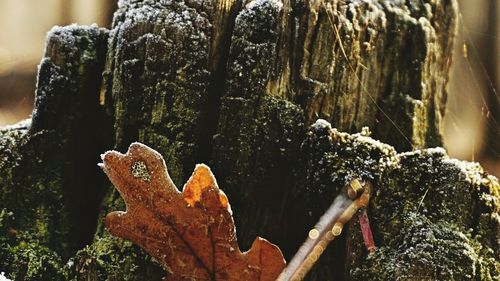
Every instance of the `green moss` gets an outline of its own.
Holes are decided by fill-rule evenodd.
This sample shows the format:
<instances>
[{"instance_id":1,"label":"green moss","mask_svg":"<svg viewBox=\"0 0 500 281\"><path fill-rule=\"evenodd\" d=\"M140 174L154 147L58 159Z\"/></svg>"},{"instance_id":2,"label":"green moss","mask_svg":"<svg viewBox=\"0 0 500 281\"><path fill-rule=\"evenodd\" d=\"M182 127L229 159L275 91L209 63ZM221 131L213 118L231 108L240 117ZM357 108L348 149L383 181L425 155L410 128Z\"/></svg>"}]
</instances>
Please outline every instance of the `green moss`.
<instances>
[{"instance_id":1,"label":"green moss","mask_svg":"<svg viewBox=\"0 0 500 281\"><path fill-rule=\"evenodd\" d=\"M196 162L199 149L199 146L194 143L185 142L178 140L173 140L163 134L160 134L149 128L140 130L139 139L146 144L154 144L156 150L162 154L167 165L169 174L175 184L180 188L187 180L191 174Z\"/></svg>"},{"instance_id":2,"label":"green moss","mask_svg":"<svg viewBox=\"0 0 500 281\"><path fill-rule=\"evenodd\" d=\"M66 280L107 281L129 281L160 280L164 275L163 270L136 246L129 242L122 239L113 237L105 234L102 238L98 238L93 244L79 251L67 264L65 268Z\"/></svg>"},{"instance_id":3,"label":"green moss","mask_svg":"<svg viewBox=\"0 0 500 281\"><path fill-rule=\"evenodd\" d=\"M351 270L352 280L493 280L499 276L498 263L492 255L485 253L479 243L468 233L464 233L447 223L434 223L424 216L413 213L405 224L398 242L394 241L389 245L380 246L374 253L368 256L365 263L362 267Z\"/></svg>"},{"instance_id":4,"label":"green moss","mask_svg":"<svg viewBox=\"0 0 500 281\"><path fill-rule=\"evenodd\" d=\"M40 281L53 281L64 280L61 268L61 258L58 254L41 243L28 232L20 231L15 228L16 213L3 208L0 212L0 270L6 273L7 277L13 280Z\"/></svg>"},{"instance_id":5,"label":"green moss","mask_svg":"<svg viewBox=\"0 0 500 281\"><path fill-rule=\"evenodd\" d=\"M443 149L429 149L400 154L383 169L371 207L372 222L375 226L376 240L382 247L382 253L386 253L391 258L375 257L371 260L379 265L370 264L365 268L373 273L372 279L384 272L393 272L392 277L384 280L469 280L473 279L486 280L500 276L498 270L500 263L494 261L499 250L498 238L499 234L498 220L480 218L485 216L491 218L498 216L498 182L484 172L478 164L463 162L448 158ZM382 271L370 271L378 266ZM478 249L476 245L482 245L483 249ZM362 277L355 280L367 280ZM480 234L484 229L486 233Z\"/></svg>"},{"instance_id":6,"label":"green moss","mask_svg":"<svg viewBox=\"0 0 500 281\"><path fill-rule=\"evenodd\" d=\"M332 197L336 194L354 178L365 180L376 181L380 176L384 166L397 154L394 148L373 139L368 136L372 133L365 127L362 133L356 134L349 134L340 132L332 128L330 124L323 120L319 120L312 125L302 146L302 152L307 162L306 181L307 185L306 188L310 191L310 195L315 197L313 201L317 200L324 201L323 197L330 202Z\"/></svg>"},{"instance_id":7,"label":"green moss","mask_svg":"<svg viewBox=\"0 0 500 281\"><path fill-rule=\"evenodd\" d=\"M99 102L100 70L103 64L107 31L96 26L86 27L73 25L66 27L54 27L47 35L46 55L40 63L36 97L33 119L24 121L16 125L0 129L0 199L2 206L15 214L10 223L8 233L17 233L4 242L3 249L9 259L0 259L0 268L4 269L14 276L16 280L57 280L59 264L71 255L89 237L88 232L93 230L92 207L97 199L90 200L99 184L95 172L87 167L94 167L96 161L92 158L98 155L95 151L99 146L102 138L89 136L90 129L94 133L99 130L95 122L99 117Z\"/></svg>"},{"instance_id":8,"label":"green moss","mask_svg":"<svg viewBox=\"0 0 500 281\"><path fill-rule=\"evenodd\" d=\"M8 254L7 265L3 267L6 272L8 277L14 280L36 281L65 280L60 267L61 263L61 259L58 254L46 247L34 241L28 242L21 242L17 245L9 248Z\"/></svg>"},{"instance_id":9,"label":"green moss","mask_svg":"<svg viewBox=\"0 0 500 281\"><path fill-rule=\"evenodd\" d=\"M455 230L453 226L445 224L434 224L428 221L423 223L421 218L413 218L414 228L403 229L402 232L406 234L402 239L402 243L398 245L394 243L389 246L381 246L372 254L368 256L361 267L350 270L351 280L497 280L500 275L498 259L493 254L491 249L485 251L481 245L468 234Z\"/></svg>"},{"instance_id":10,"label":"green moss","mask_svg":"<svg viewBox=\"0 0 500 281\"><path fill-rule=\"evenodd\" d=\"M386 167L380 179L380 187L373 201L374 215L379 216L384 221L390 220L391 216L386 210L410 212L416 212L422 214L435 221L442 220L460 226L462 230L475 229L481 226L480 219L480 214L498 214L498 181L484 172L478 164L464 162L448 158L443 149L430 149L397 155L397 160ZM397 233L399 223L396 221L392 226Z\"/></svg>"},{"instance_id":11,"label":"green moss","mask_svg":"<svg viewBox=\"0 0 500 281\"><path fill-rule=\"evenodd\" d=\"M12 132L8 135L15 134L17 139L15 145L7 147L0 152L2 158L8 159L0 169L0 174L5 175L0 178L0 199L3 203L3 207L13 211L16 215L11 226L15 229L24 232L43 245L67 257L72 246L70 235L71 224L68 220L67 208L63 199L61 178L62 170L58 165L61 161L61 155L56 152L60 147L56 146L39 151L37 147L43 147L46 141L57 143L58 135L52 132L41 132L34 134ZM0 141L4 144L9 140L6 133Z\"/></svg>"},{"instance_id":12,"label":"green moss","mask_svg":"<svg viewBox=\"0 0 500 281\"><path fill-rule=\"evenodd\" d=\"M247 99L239 97L226 97L222 99L221 110L218 129L213 141L214 145L213 161L211 165L220 186L228 196L233 207L239 242L243 249L249 247L257 235L261 236L281 245L290 244L290 237L296 235L291 231L284 230L283 226L272 222L280 221L287 207L277 202L283 202L285 194L290 194L303 181L300 177L302 168L299 155L300 145L304 132L304 120L302 110L290 102L267 96L257 98ZM291 255L293 250L284 246L285 255ZM286 204L294 204L290 200Z\"/></svg>"},{"instance_id":13,"label":"green moss","mask_svg":"<svg viewBox=\"0 0 500 281\"><path fill-rule=\"evenodd\" d=\"M16 214L11 224L12 229L24 231L43 244L59 252L65 252L67 244L68 226L64 213L65 209L64 205L61 201L61 192L57 169L44 164L51 154L51 150L39 151L35 148L40 147L40 142L51 139L52 135L45 133L39 133L33 136L27 133L29 121L0 131L0 156L2 160L0 166L0 201L3 202L2 207L9 209Z\"/></svg>"},{"instance_id":14,"label":"green moss","mask_svg":"<svg viewBox=\"0 0 500 281\"><path fill-rule=\"evenodd\" d=\"M307 160L306 171L310 202L312 213L320 216L336 194L355 176L374 183L374 190L371 197L369 212L377 250L368 256L355 221L346 232L348 253L344 269L347 273L344 278L355 280L489 280L499 277L500 264L498 260L500 231L499 222L499 187L498 180L484 172L478 164L450 159L442 148L427 149L397 154L393 148L367 137L367 132L359 134L345 134L331 128L329 123L319 120L312 126L303 145L303 151ZM342 258L342 246L331 253L338 260ZM319 263L326 263L329 258L321 258ZM317 279L319 275L311 274L309 278Z\"/></svg>"}]
</instances>

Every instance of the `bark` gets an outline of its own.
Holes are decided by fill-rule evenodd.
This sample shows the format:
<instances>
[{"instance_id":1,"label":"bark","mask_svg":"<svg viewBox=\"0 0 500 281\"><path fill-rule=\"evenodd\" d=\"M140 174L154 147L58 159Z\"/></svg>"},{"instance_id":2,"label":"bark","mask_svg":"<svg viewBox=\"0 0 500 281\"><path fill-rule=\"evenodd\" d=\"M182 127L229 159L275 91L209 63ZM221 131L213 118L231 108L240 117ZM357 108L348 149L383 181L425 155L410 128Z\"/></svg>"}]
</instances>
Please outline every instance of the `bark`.
<instances>
[{"instance_id":1,"label":"bark","mask_svg":"<svg viewBox=\"0 0 500 281\"><path fill-rule=\"evenodd\" d=\"M109 146L110 128L106 128L106 118L99 104L99 91L108 31L94 27L69 26L62 28L56 27L48 33L45 55L39 66L35 105L32 120L27 120L15 126L3 128L0 132L1 159L0 172L0 192L2 214L6 217L1 227L8 233L8 239L13 247L4 252L2 270L7 270L18 280L39 280L37 274L46 274L57 278L55 263L50 261L46 251L59 255L59 260L69 258L76 251L92 241L99 205L98 197L102 197L103 190L96 188L106 183L105 179L95 166L101 152Z\"/></svg>"},{"instance_id":2,"label":"bark","mask_svg":"<svg viewBox=\"0 0 500 281\"><path fill-rule=\"evenodd\" d=\"M282 2L274 0L236 1L129 1L120 1L110 32L93 27L66 27L49 33L46 55L40 66L36 105L32 123L1 130L2 162L1 201L27 198L27 206L13 202L3 208L0 229L43 235L49 242L19 235L7 236L2 243L16 246L24 239L31 245L51 251L53 258L45 258L61 278L75 280L159 280L163 273L144 253L130 243L109 236L102 226L90 223L96 218L96 204L103 200L101 214L125 208L116 191L103 181L95 166L98 154L111 147L124 151L132 141L140 141L156 149L164 156L170 175L177 187L186 181L196 163L208 163L232 203L240 246L245 250L258 234L279 245L288 259L292 257L312 227L342 187L355 177L373 181L375 188L369 210L378 250L370 256L363 248L358 224L352 221L343 234L324 254L306 280L492 280L499 275L499 186L496 178L489 176L476 164L449 159L441 149L422 149L442 144L440 129L446 101L446 88L457 15L456 1L320 1ZM53 227L44 232L36 228L39 215L30 217L29 212L44 204L50 207L42 226L60 222L66 236L56 236L73 247L50 243ZM9 260L0 267L17 280L25 279L27 269ZM51 187L51 195L62 199L51 205L32 186ZM72 233L96 233L92 244L75 253L88 239L74 240ZM48 280L49 274L40 269L32 274L36 280ZM104 95L100 95L101 70L104 66ZM64 267L59 266L70 254L75 254ZM42 162L33 162L33 155L39 154ZM27 170L37 172L26 179ZM35 138L41 143L27 146ZM14 216L27 222L11 221ZM33 197L25 196L26 191L34 192ZM14 170L21 178L10 177Z\"/></svg>"}]
</instances>

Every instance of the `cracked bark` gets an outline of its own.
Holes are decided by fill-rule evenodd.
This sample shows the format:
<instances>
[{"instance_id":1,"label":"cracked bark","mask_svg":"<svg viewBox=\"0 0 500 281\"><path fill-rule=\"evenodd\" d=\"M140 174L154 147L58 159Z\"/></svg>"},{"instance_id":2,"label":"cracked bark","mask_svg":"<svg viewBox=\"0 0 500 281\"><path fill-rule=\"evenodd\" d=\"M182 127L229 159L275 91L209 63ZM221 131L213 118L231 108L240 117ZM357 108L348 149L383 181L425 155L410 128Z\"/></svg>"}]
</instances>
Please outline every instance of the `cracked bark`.
<instances>
[{"instance_id":1,"label":"cracked bark","mask_svg":"<svg viewBox=\"0 0 500 281\"><path fill-rule=\"evenodd\" d=\"M58 57L56 65L63 69L78 69L82 75L64 77L69 83L57 82L58 74L44 72L44 62L39 73L37 107L27 137L31 138L37 128L50 131L59 120L66 120L65 126L80 126L73 112L89 116L82 123L90 135L99 119L111 124L105 133L114 141L93 139L86 144L94 154L112 147L123 152L132 141L140 141L158 150L164 157L172 179L178 185L186 181L196 163L205 162L211 166L221 186L232 202L241 248L246 249L257 234L279 244L288 259L294 254L317 219L332 201L337 191L350 178L360 176L375 183L375 192L370 209L376 242L381 249L370 257L362 247L360 234L355 223L331 246L308 276L308 280L467 280L472 277L486 281L498 274L498 182L482 172L479 167L449 160L441 151L426 150L405 154L395 153L442 145L440 129L446 101L446 88L457 15L457 1L278 1L274 0L236 1L175 1L129 0L120 2L109 36L106 59L94 55L98 68L85 68L86 50L104 52L102 48L72 40L65 41L69 47L48 48L47 57ZM142 252L129 243L109 236L100 226L85 228L96 235L93 244L75 254L69 267L60 269L65 279L108 280L158 280L163 273ZM55 167L69 167L73 174L64 170L54 178L95 178L94 164L83 161L68 152L68 159L51 161ZM324 118L340 131L355 133L367 125L373 132L371 136L394 147L383 145L361 135L342 135L321 122L311 126L317 118ZM21 151L20 159L29 159L22 146L9 144L9 136L19 129L2 130L1 139L6 153ZM113 188L108 190L101 213L125 208ZM103 106L98 105L100 69L104 63ZM70 186L56 182L55 193L75 195ZM79 140L82 135L72 130L63 130L62 140ZM90 96L89 106L79 110L74 100ZM108 185L97 182L91 192L103 191ZM77 151L81 145L68 141L68 151ZM7 180L1 185L2 191L12 188L11 180ZM52 83L61 83L60 90L46 88ZM65 91L76 93L74 98L63 99ZM2 270L10 271L16 267L8 264ZM10 168L3 167L2 174L9 174ZM2 200L12 199L4 191ZM30 183L43 182L34 176ZM63 215L55 215L48 220L57 220ZM77 206L77 210L87 210L87 206ZM41 272L37 280L47 278ZM446 201L442 194L450 194Z\"/></svg>"}]
</instances>

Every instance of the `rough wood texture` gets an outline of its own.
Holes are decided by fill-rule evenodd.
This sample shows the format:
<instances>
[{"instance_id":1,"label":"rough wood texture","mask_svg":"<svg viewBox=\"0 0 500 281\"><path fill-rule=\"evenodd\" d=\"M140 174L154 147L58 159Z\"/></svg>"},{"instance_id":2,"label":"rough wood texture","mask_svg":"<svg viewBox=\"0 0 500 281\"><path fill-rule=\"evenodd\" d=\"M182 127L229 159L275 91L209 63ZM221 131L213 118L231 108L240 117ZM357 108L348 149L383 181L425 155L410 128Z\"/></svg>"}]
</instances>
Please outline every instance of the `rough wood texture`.
<instances>
[{"instance_id":1,"label":"rough wood texture","mask_svg":"<svg viewBox=\"0 0 500 281\"><path fill-rule=\"evenodd\" d=\"M108 184L95 181L93 187L86 185L96 179L94 154L113 147L123 152L132 141L140 141L158 150L164 157L173 181L178 185L185 181L196 163L205 162L211 166L220 186L231 200L242 248L248 248L255 235L277 242L288 259L292 256L318 218L349 179L359 176L374 183L374 198L370 207L378 252L367 257L355 222L325 253L307 280L467 280L471 279L490 280L499 275L498 181L484 174L478 166L448 159L441 150L424 150L399 154L395 152L441 145L440 127L446 100L446 88L457 15L456 0L391 1L373 0L280 2L276 0L232 1L182 1L122 0L119 4L109 36L106 59L100 57L104 49L101 43L108 33L94 28L72 27L64 29L70 36L56 48L48 48L47 54L57 63L48 64L44 59L40 69L36 108L32 127L4 129L1 134L2 146L7 147L2 165L11 165L18 158L28 160L40 150L20 147L22 140L10 138L12 134L37 135L44 144L61 143L56 159L45 165L24 162L17 169L25 175L27 170L43 173L47 166L59 169L50 176L34 175L23 190L36 184L55 188L53 194L69 199L54 207L61 215L47 215L52 220L70 220L64 226L78 225L78 217L70 214L95 207L71 204L71 195L85 190L98 195ZM162 274L150 259L129 243L111 237L98 226L93 244L79 251L67 266L59 270L64 278L75 280L158 280ZM123 203L115 191L110 190L103 203L103 211L123 209ZM100 131L92 126L109 119L112 125L101 135L84 143L79 142ZM99 94L100 68L104 65L104 115L100 115ZM1 229L9 229L9 210L23 208L13 203L2 215ZM11 198L4 194L20 184L6 180L1 183L2 199ZM91 41L73 40L76 31L86 34L101 34ZM314 123L317 118L324 118L339 130L354 133L362 131L364 136L337 133L324 121ZM54 131L64 133L63 142L44 134ZM41 233L30 226L36 224L26 216L28 233ZM2 179L10 179L11 168L1 168ZM18 273L9 265L1 268L16 277ZM388 144L373 141L364 126L372 128L372 137ZM54 269L63 260L54 253ZM89 67L85 58L91 58L96 67ZM43 181L54 176L55 183L50 185ZM37 280L49 280L41 272ZM19 243L8 239L1 243ZM36 205L46 201L30 201ZM79 103L86 96L88 103ZM83 229L96 230L89 225Z\"/></svg>"},{"instance_id":2,"label":"rough wood texture","mask_svg":"<svg viewBox=\"0 0 500 281\"><path fill-rule=\"evenodd\" d=\"M498 180L494 177L486 174L478 164L464 162L448 158L442 148L425 149L397 154L393 147L371 139L368 132L351 135L339 132L323 121L318 121L311 128L309 135L303 146L310 156L308 160L307 187L310 191L306 199L313 217L319 216L329 199L353 178L359 177L372 182L374 189L370 202L369 213L377 250L369 256L363 244L359 223L353 220L344 234L345 240L333 246L329 256L321 259L316 270L310 276L312 280L322 280L326 275L328 280L337 280L333 277L345 280L494 280L500 273L498 269L500 192ZM327 265L338 264L337 268Z\"/></svg>"},{"instance_id":3,"label":"rough wood texture","mask_svg":"<svg viewBox=\"0 0 500 281\"><path fill-rule=\"evenodd\" d=\"M67 259L77 250L91 242L99 205L99 199L103 194L103 190L95 187L104 185L105 179L95 165L100 153L109 145L105 137L111 135L110 128L105 128L106 120L102 106L99 106L99 92L106 49L107 31L94 26L88 27L70 26L66 27L56 27L48 33L45 56L40 63L36 93L35 108L32 118L15 127L2 128L0 132L0 197L2 213L11 219L3 221L2 227L8 230L8 238L13 248L7 250L3 253L1 268L17 280L49 280L53 275L54 281L61 276L57 271L61 259ZM60 258L53 258L59 254Z\"/></svg>"}]
</instances>

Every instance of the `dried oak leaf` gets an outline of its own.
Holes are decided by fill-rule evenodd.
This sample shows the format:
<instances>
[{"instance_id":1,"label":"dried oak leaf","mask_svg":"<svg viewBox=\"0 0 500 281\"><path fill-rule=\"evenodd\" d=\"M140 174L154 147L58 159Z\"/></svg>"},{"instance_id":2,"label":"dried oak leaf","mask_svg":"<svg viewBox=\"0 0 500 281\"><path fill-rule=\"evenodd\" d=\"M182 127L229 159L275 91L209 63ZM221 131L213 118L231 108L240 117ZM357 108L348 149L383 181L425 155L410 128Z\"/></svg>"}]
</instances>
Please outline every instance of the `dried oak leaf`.
<instances>
[{"instance_id":1,"label":"dried oak leaf","mask_svg":"<svg viewBox=\"0 0 500 281\"><path fill-rule=\"evenodd\" d=\"M166 280L221 280L274 281L283 269L285 264L280 248L261 238L257 238L249 251L242 253L238 247L232 214L226 195L220 190L212 173L206 165L197 165L191 177L185 185L182 194L174 185L168 174L164 160L158 152L140 143L133 143L126 154L108 150L102 157L103 161L101 166L120 193L126 204L126 212L112 212L106 216L105 224L111 234L131 241L141 247L157 260L168 273Z\"/></svg>"}]
</instances>

